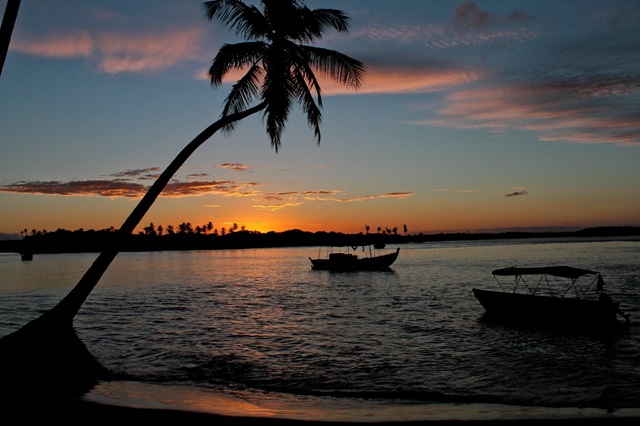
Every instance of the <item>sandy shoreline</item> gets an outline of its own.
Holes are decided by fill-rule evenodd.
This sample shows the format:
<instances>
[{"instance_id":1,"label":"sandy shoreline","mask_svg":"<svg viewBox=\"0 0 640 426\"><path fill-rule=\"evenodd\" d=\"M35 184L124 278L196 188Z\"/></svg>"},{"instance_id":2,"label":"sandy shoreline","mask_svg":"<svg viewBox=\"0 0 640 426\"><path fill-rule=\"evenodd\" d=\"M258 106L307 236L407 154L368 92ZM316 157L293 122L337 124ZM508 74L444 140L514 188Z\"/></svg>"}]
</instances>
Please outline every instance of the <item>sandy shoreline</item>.
<instances>
[{"instance_id":1,"label":"sandy shoreline","mask_svg":"<svg viewBox=\"0 0 640 426\"><path fill-rule=\"evenodd\" d=\"M86 425L117 425L128 424L161 426L166 425L265 425L283 426L296 424L337 426L370 424L379 425L468 425L509 424L532 425L545 424L594 425L602 423L624 425L637 424L640 417L640 411L633 409L609 411L601 409L518 407L482 404L381 404L375 401L332 399L309 399L269 394L232 394L181 386L166 386L123 381L102 383L81 398L63 398L47 401L5 400L2 405L8 407L0 413L1 424L43 424Z\"/></svg>"},{"instance_id":2,"label":"sandy shoreline","mask_svg":"<svg viewBox=\"0 0 640 426\"><path fill-rule=\"evenodd\" d=\"M137 408L109 405L81 400L68 400L42 404L34 403L21 407L15 404L8 410L3 410L3 424L29 424L29 422L71 425L126 425L130 424L162 426L167 425L232 425L236 426L271 425L276 426L299 425L329 425L334 426L363 424L363 422L340 422L308 421L262 417L247 417L225 416L208 413L148 408ZM402 422L383 421L371 423L382 426L403 426L423 425L427 426L450 425L508 425L512 424L525 425L559 424L566 425L594 425L603 424L630 425L638 423L638 417L613 417L606 416L584 418L501 420L434 420Z\"/></svg>"},{"instance_id":3,"label":"sandy shoreline","mask_svg":"<svg viewBox=\"0 0 640 426\"><path fill-rule=\"evenodd\" d=\"M179 385L153 384L134 381L106 381L98 384L81 399L86 402L143 409L159 409L175 411L197 412L238 418L287 419L307 422L311 421L353 423L375 423L388 422L393 423L451 421L480 421L550 419L571 419L640 417L640 409L629 409L607 410L598 408L520 406L480 403L419 403L408 401L397 402L361 399L321 397L252 391L225 391Z\"/></svg>"}]
</instances>

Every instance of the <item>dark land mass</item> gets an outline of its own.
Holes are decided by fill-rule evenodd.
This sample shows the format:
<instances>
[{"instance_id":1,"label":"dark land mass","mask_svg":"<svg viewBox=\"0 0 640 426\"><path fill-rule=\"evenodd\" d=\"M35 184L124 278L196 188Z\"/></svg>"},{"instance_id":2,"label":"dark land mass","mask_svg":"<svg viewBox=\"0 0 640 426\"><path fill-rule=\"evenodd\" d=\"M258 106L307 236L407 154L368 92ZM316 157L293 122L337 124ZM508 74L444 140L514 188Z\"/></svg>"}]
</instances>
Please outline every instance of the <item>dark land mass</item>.
<instances>
[{"instance_id":1,"label":"dark land mass","mask_svg":"<svg viewBox=\"0 0 640 426\"><path fill-rule=\"evenodd\" d=\"M622 226L588 228L576 231L555 232L450 233L405 235L384 233L368 234L347 234L335 232L312 232L297 230L261 233L252 231L243 231L231 232L224 235L196 233L178 233L162 235L152 235L142 234L123 236L111 229L103 230L82 230L70 231L61 229L53 232L36 233L19 240L8 240L0 241L0 252L11 253L30 253L34 254L99 252L114 249L120 252L154 251L205 250L251 248L329 246L334 247L372 245L377 243L390 244L423 243L451 241L504 240L514 239L569 238L584 239L610 237L640 237L640 227Z\"/></svg>"}]
</instances>

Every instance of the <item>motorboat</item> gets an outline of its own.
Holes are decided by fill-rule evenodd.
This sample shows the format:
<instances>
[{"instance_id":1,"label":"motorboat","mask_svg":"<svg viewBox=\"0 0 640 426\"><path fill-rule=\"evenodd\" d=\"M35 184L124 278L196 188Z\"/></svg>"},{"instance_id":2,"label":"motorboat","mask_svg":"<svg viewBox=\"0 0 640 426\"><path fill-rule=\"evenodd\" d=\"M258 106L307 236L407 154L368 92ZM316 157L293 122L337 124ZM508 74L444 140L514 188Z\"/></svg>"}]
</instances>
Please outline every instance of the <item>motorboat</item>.
<instances>
[{"instance_id":1,"label":"motorboat","mask_svg":"<svg viewBox=\"0 0 640 426\"><path fill-rule=\"evenodd\" d=\"M548 267L513 267L498 269L492 272L501 290L497 291L473 288L473 293L485 310L487 317L517 324L540 324L558 327L589 327L600 328L616 324L620 315L629 323L629 316L620 309L619 302L614 302L604 291L604 281L600 272L567 266L552 266ZM503 282L507 277L513 280L512 286L506 286Z\"/></svg>"}]
</instances>

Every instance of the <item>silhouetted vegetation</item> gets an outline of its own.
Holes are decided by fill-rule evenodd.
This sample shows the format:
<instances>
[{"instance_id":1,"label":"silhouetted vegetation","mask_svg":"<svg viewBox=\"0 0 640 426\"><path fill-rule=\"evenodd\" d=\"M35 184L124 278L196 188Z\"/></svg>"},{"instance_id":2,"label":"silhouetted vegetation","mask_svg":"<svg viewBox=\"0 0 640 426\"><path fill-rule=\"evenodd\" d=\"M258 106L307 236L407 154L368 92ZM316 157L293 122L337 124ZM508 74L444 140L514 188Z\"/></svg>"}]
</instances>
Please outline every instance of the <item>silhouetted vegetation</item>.
<instances>
[{"instance_id":1,"label":"silhouetted vegetation","mask_svg":"<svg viewBox=\"0 0 640 426\"><path fill-rule=\"evenodd\" d=\"M344 246L367 245L381 242L385 244L421 243L445 241L459 241L571 237L580 238L640 236L640 227L627 226L587 228L582 230L569 232L521 232L479 233L399 234L392 229L388 232L380 227L380 233L368 233L348 234L336 232L312 232L295 229L282 232L268 232L248 231L245 227L235 224L227 229L223 228L219 230L212 226L193 226L187 222L175 227L170 225L166 227L150 225L136 235L123 236L111 228L100 230L86 230L80 229L73 231L61 229L51 232L33 230L29 232L23 232L24 239L0 241L0 252L22 252L27 248L33 253L63 253L100 252L104 250L133 251L206 250L248 248L311 246Z\"/></svg>"}]
</instances>

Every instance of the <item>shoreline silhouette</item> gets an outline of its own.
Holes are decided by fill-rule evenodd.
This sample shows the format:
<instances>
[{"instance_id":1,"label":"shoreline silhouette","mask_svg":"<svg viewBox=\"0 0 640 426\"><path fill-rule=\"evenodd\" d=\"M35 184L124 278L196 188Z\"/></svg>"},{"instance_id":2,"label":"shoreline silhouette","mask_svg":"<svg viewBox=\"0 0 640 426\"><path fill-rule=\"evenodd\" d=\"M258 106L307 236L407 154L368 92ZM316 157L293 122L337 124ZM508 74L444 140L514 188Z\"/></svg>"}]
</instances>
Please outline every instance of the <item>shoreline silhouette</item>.
<instances>
[{"instance_id":1,"label":"shoreline silhouette","mask_svg":"<svg viewBox=\"0 0 640 426\"><path fill-rule=\"evenodd\" d=\"M9 253L51 254L56 253L91 253L114 249L123 252L156 251L208 250L258 248L328 246L364 246L378 243L391 244L423 243L453 241L571 238L640 237L640 227L628 226L586 228L576 231L527 232L523 231L465 233L411 234L404 235L391 233L350 234L323 231L313 232L296 229L280 232L273 231L265 233L243 230L222 235L187 232L159 235L140 234L124 236L110 229L98 230L81 230L72 231L61 229L51 232L35 232L19 240L0 240L0 252Z\"/></svg>"}]
</instances>

